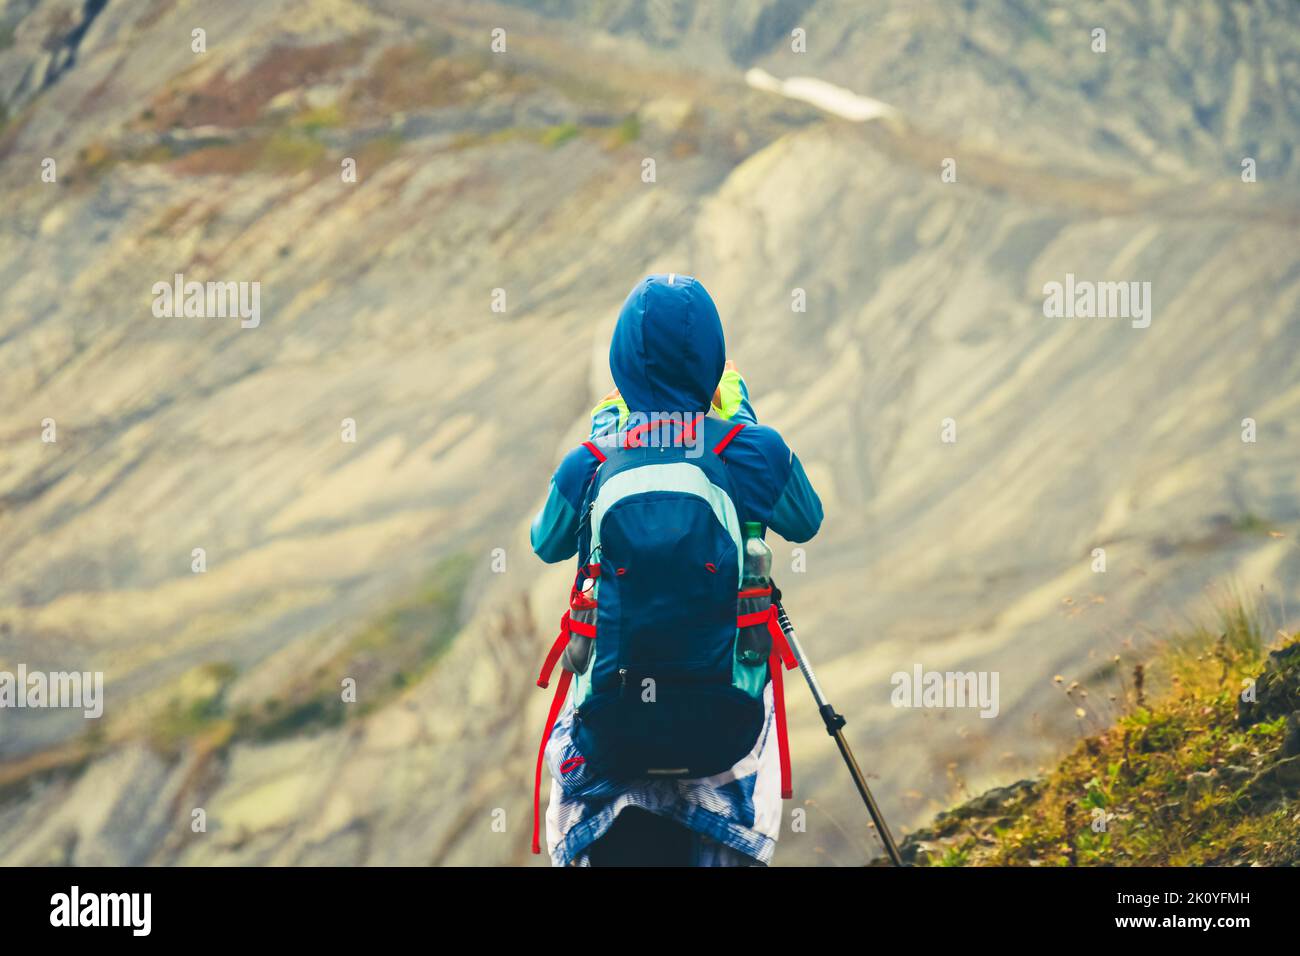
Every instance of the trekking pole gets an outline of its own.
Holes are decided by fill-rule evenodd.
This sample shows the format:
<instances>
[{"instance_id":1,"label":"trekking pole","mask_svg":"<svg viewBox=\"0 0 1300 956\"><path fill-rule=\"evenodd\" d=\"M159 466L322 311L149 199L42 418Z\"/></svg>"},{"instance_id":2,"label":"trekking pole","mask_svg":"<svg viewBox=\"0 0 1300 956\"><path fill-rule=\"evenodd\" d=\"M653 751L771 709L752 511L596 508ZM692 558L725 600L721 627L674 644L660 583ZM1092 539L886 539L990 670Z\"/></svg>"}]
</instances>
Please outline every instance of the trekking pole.
<instances>
[{"instance_id":1,"label":"trekking pole","mask_svg":"<svg viewBox=\"0 0 1300 956\"><path fill-rule=\"evenodd\" d=\"M796 635L793 627L780 599L780 591L773 584L773 600L778 612L778 622L806 680L828 733L835 741L879 834L893 866L904 866L898 847L868 786L867 782L843 733L846 721L826 699Z\"/></svg>"}]
</instances>

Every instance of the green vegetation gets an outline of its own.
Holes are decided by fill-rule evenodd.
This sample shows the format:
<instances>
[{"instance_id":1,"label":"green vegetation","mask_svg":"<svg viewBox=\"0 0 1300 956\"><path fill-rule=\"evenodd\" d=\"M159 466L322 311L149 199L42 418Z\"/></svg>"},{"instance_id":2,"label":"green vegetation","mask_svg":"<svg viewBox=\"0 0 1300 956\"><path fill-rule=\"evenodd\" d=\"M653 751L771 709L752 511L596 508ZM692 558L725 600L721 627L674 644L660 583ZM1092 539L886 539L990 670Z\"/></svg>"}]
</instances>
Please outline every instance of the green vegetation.
<instances>
[{"instance_id":1,"label":"green vegetation","mask_svg":"<svg viewBox=\"0 0 1300 956\"><path fill-rule=\"evenodd\" d=\"M78 151L78 164L79 172L87 178L94 179L105 173L120 161L122 157L113 151L112 147L97 139Z\"/></svg>"},{"instance_id":2,"label":"green vegetation","mask_svg":"<svg viewBox=\"0 0 1300 956\"><path fill-rule=\"evenodd\" d=\"M214 662L199 666L183 675L174 692L161 711L151 722L151 741L157 749L170 752L193 738L201 736L217 736L223 742L229 738L229 728L225 719L224 696L226 689L237 675L237 669L227 662Z\"/></svg>"},{"instance_id":3,"label":"green vegetation","mask_svg":"<svg viewBox=\"0 0 1300 956\"><path fill-rule=\"evenodd\" d=\"M194 669L182 677L162 710L150 720L150 741L161 752L174 752L186 743L215 750L237 741L271 741L320 731L374 711L426 675L457 633L462 601L469 580L470 560L462 554L440 563L426 584L346 642L339 650L304 674L282 696L231 712L226 695L239 673L228 663L210 663ZM343 698L344 680L355 680L356 703L346 703Z\"/></svg>"},{"instance_id":4,"label":"green vegetation","mask_svg":"<svg viewBox=\"0 0 1300 956\"><path fill-rule=\"evenodd\" d=\"M612 150L636 142L644 134L638 114L626 112L635 98L590 79L571 62L542 59L524 70L477 47L465 46L438 30L381 48L372 57L366 54L371 37L357 37L326 44L278 47L239 77L195 71L183 73L162 93L142 108L131 125L133 133L156 137L154 145L126 147L122 141L94 141L69 180L93 183L121 164L165 164L177 175L239 175L261 171L284 175L312 170L324 175L346 154L370 171L395 158L404 142L400 133L374 136L376 119L475 104L490 98L510 98L538 90L544 74L546 88L573 102L601 108L610 118L587 123L565 122L547 127L529 125L491 131L462 133L449 147L456 150L520 139L553 150L581 137ZM289 93L315 86L333 86L334 101L309 107ZM182 134L204 126L218 133L198 142Z\"/></svg>"},{"instance_id":5,"label":"green vegetation","mask_svg":"<svg viewBox=\"0 0 1300 956\"><path fill-rule=\"evenodd\" d=\"M296 172L312 168L325 159L326 147L310 131L288 130L277 130L264 141L259 159L259 165L277 172Z\"/></svg>"},{"instance_id":6,"label":"green vegetation","mask_svg":"<svg viewBox=\"0 0 1300 956\"><path fill-rule=\"evenodd\" d=\"M310 672L281 699L271 699L255 709L243 711L235 716L237 738L267 741L310 732L360 717L379 708L403 689L426 675L457 633L462 600L469 581L471 563L468 557L460 554L441 563L424 586L353 637L345 646ZM350 678L356 682L356 703L344 703L342 693L343 681Z\"/></svg>"},{"instance_id":7,"label":"green vegetation","mask_svg":"<svg viewBox=\"0 0 1300 956\"><path fill-rule=\"evenodd\" d=\"M535 127L510 127L487 134L464 134L453 143L453 148L466 148L518 139L535 141L548 148L557 148L579 137L586 137L602 144L606 149L616 149L638 140L642 133L640 121L636 114L629 114L615 126L601 125L580 125L573 122L567 122L539 129Z\"/></svg>"},{"instance_id":8,"label":"green vegetation","mask_svg":"<svg viewBox=\"0 0 1300 956\"><path fill-rule=\"evenodd\" d=\"M562 145L580 134L579 127L571 122L549 128L543 132L541 138L543 145L554 148Z\"/></svg>"},{"instance_id":9,"label":"green vegetation","mask_svg":"<svg viewBox=\"0 0 1300 956\"><path fill-rule=\"evenodd\" d=\"M1256 534L1268 534L1273 525L1254 513L1246 513L1237 517L1231 521L1231 528L1239 533Z\"/></svg>"},{"instance_id":10,"label":"green vegetation","mask_svg":"<svg viewBox=\"0 0 1300 956\"><path fill-rule=\"evenodd\" d=\"M639 139L641 132L641 124L638 116L634 113L626 117L616 128L610 140L610 145L616 147L627 145Z\"/></svg>"},{"instance_id":11,"label":"green vegetation","mask_svg":"<svg viewBox=\"0 0 1300 956\"><path fill-rule=\"evenodd\" d=\"M338 128L344 125L344 116L341 110L337 105L330 105L304 110L292 118L291 125L309 135L314 135L322 131Z\"/></svg>"},{"instance_id":12,"label":"green vegetation","mask_svg":"<svg viewBox=\"0 0 1300 956\"><path fill-rule=\"evenodd\" d=\"M1088 736L1044 778L993 791L940 816L934 825L907 838L907 851L925 865L1279 865L1300 863L1300 712L1300 666L1300 635L1285 636L1271 654L1266 652L1260 615L1236 599L1225 608L1215 629L1199 628L1170 642L1152 663L1134 667L1130 712L1105 731ZM1143 687L1148 679L1161 679L1168 687L1148 703Z\"/></svg>"},{"instance_id":13,"label":"green vegetation","mask_svg":"<svg viewBox=\"0 0 1300 956\"><path fill-rule=\"evenodd\" d=\"M316 136L316 128L289 126L243 141L210 143L182 154L163 141L144 149L131 152L121 152L113 145L96 140L78 153L78 166L70 180L94 182L122 163L144 164L175 163L174 169L180 173L195 175L218 174L237 175L258 169L276 173L295 173L323 166L328 151Z\"/></svg>"},{"instance_id":14,"label":"green vegetation","mask_svg":"<svg viewBox=\"0 0 1300 956\"><path fill-rule=\"evenodd\" d=\"M388 134L376 138L368 142L358 150L356 156L358 168L368 174L384 165L398 155L404 143L403 138L397 134Z\"/></svg>"}]
</instances>

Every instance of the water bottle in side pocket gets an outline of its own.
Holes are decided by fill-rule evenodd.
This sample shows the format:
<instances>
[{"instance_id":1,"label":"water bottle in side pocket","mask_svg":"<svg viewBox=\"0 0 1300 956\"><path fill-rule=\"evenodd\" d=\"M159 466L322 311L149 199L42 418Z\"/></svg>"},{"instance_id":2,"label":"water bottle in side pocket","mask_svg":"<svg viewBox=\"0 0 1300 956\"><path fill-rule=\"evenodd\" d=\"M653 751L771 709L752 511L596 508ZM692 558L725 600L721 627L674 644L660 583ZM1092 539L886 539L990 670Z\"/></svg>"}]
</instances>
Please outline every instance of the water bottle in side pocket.
<instances>
[{"instance_id":1,"label":"water bottle in side pocket","mask_svg":"<svg viewBox=\"0 0 1300 956\"><path fill-rule=\"evenodd\" d=\"M743 616L767 611L771 604L771 572L772 553L762 537L762 525L758 522L745 522L744 529L743 573L738 603L738 615ZM738 635L736 654L739 661L745 665L757 666L765 664L771 652L771 636L765 622L741 628Z\"/></svg>"}]
</instances>

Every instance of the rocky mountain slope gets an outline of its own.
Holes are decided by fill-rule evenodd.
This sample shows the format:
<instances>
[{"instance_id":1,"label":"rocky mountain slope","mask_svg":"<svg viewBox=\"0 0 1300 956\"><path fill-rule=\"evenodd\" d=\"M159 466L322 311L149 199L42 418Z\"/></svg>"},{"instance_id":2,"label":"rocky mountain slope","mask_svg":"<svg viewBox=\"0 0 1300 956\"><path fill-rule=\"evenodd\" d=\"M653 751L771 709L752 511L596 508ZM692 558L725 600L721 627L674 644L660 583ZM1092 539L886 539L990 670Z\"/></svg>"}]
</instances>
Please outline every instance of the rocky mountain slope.
<instances>
[{"instance_id":1,"label":"rocky mountain slope","mask_svg":"<svg viewBox=\"0 0 1300 956\"><path fill-rule=\"evenodd\" d=\"M0 859L7 863L524 863L530 766L546 700L530 683L565 594L564 569L545 569L529 554L525 529L556 459L581 436L586 408L609 387L603 349L624 292L646 271L691 271L711 288L761 416L788 435L822 494L829 519L800 572L778 576L802 635L896 826L919 824L961 788L1021 777L1110 711L1063 701L1051 677L1088 678L1196 604L1207 586L1235 578L1284 614L1298 594L1300 367L1300 182L1295 162L1300 26L1293 4L1063 5L1039 14L1012 0L957 13L905 3L647 3L502 5L401 0L2 0L0 29L0 669L105 670L107 711L93 729L74 712L0 712ZM833 749L800 691L791 709L797 797L810 802L808 831L783 839L779 862L854 864L873 852ZM925 668L1000 673L1000 715L893 708L890 675ZM1044 317L1042 287L1066 277L1152 283L1152 321ZM179 273L199 281L260 282L262 319L156 317L152 288ZM890 121L855 123L744 83L751 68L829 81L894 107ZM339 681L357 680L357 705L338 704ZM1105 21L1108 52L1093 53L1089 30ZM808 53L790 52L793 27L807 29ZM1241 181L1242 158L1255 159L1258 182ZM1242 443L1242 419L1257 422L1258 441Z\"/></svg>"}]
</instances>

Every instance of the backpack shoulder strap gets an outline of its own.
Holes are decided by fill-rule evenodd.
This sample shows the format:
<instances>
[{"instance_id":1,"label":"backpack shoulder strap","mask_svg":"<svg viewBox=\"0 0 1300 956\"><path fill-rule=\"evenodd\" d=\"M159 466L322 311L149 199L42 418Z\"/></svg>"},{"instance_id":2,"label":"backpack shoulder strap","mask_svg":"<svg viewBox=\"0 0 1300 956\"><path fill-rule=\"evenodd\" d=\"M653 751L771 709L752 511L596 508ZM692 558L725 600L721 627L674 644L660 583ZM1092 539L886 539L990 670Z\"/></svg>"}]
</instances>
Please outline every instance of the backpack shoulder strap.
<instances>
[{"instance_id":1,"label":"backpack shoulder strap","mask_svg":"<svg viewBox=\"0 0 1300 956\"><path fill-rule=\"evenodd\" d=\"M734 425L714 447L712 452L720 457L722 453L741 430L745 427L745 423L741 422Z\"/></svg>"}]
</instances>

